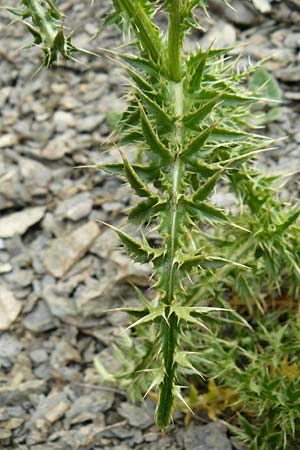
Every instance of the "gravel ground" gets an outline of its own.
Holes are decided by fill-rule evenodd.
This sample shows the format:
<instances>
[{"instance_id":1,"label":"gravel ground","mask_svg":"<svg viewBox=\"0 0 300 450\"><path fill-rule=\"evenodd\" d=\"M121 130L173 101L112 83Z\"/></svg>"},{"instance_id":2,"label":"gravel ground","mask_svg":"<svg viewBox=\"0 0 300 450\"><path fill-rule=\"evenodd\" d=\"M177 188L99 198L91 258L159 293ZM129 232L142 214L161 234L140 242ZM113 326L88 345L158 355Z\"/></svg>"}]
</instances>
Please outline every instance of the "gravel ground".
<instances>
[{"instance_id":1,"label":"gravel ground","mask_svg":"<svg viewBox=\"0 0 300 450\"><path fill-rule=\"evenodd\" d=\"M92 360L96 354L111 367L111 347L119 328L127 324L126 316L119 312L105 314L107 309L121 306L123 297L134 303L134 294L128 284L131 280L141 286L147 286L148 268L135 266L119 248L114 233L98 224L97 220L118 223L125 219L127 208L134 200L129 188L116 179L92 171L75 169L74 166L101 161L114 161L117 157L113 151L108 152L109 113L123 110L125 103L121 96L124 83L122 71L105 58L80 58L84 65L60 62L55 70L43 71L32 79L40 54L34 50L16 51L31 40L19 23L8 29L9 15L0 10L0 308L0 448L27 450L168 449L177 450L229 450L237 448L220 422L205 424L203 413L197 411L191 424L184 428L181 414L176 415L175 423L165 435L158 432L153 421L153 404L148 400L142 405L131 405L122 392L101 386ZM283 195L299 197L300 143L300 28L300 0L280 1L273 0L232 1L238 12L224 9L222 1L212 0L212 20L205 20L208 34L193 33L188 45L206 44L213 38L222 46L248 41L242 60L270 57L265 66L277 79L282 90L283 103L280 116L263 130L272 137L288 137L278 148L260 159L257 164L268 172L294 173L287 177ZM70 24L77 26L75 43L94 50L98 47L114 48L121 42L116 28L110 28L94 41L90 42L110 1L95 1L92 7L89 2L63 0L61 4ZM217 202L225 208L233 200L228 196L218 195Z\"/></svg>"}]
</instances>

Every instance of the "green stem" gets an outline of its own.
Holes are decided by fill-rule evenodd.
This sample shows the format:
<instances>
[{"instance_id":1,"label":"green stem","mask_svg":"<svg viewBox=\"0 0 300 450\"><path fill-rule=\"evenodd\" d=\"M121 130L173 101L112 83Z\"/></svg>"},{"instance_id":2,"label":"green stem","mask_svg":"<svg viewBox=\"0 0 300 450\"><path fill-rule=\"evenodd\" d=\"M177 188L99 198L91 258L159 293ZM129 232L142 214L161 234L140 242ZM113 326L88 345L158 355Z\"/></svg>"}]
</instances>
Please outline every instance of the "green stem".
<instances>
[{"instance_id":1,"label":"green stem","mask_svg":"<svg viewBox=\"0 0 300 450\"><path fill-rule=\"evenodd\" d=\"M182 41L180 29L181 27L181 0L170 0L169 13L168 40L168 61L169 75L171 80L178 83L181 79L181 53Z\"/></svg>"},{"instance_id":2,"label":"green stem","mask_svg":"<svg viewBox=\"0 0 300 450\"><path fill-rule=\"evenodd\" d=\"M131 23L144 51L146 51L154 62L159 62L161 58L163 43L161 39L157 30L148 16L144 10L142 5L139 1L135 0L118 0L119 5L125 10L130 19Z\"/></svg>"},{"instance_id":3,"label":"green stem","mask_svg":"<svg viewBox=\"0 0 300 450\"><path fill-rule=\"evenodd\" d=\"M165 373L163 381L160 387L159 403L157 408L156 419L157 426L163 429L168 426L171 418L172 409L174 398L173 390L176 366L174 362L174 357L177 344L178 328L177 318L173 312L169 318L168 324L165 320L162 323L161 330L162 344L162 350L164 362L164 373Z\"/></svg>"},{"instance_id":4,"label":"green stem","mask_svg":"<svg viewBox=\"0 0 300 450\"><path fill-rule=\"evenodd\" d=\"M165 313L168 322L163 321L161 327L162 350L164 367L164 378L160 387L160 394L159 403L157 409L157 425L161 428L165 428L170 422L174 397L175 366L175 351L177 346L179 327L177 318L175 314L170 312L170 307L174 300L175 289L178 284L177 276L178 277L175 259L177 248L179 227L178 206L179 201L181 180L184 169L184 164L180 159L178 150L175 155L172 179L172 185L170 191L170 223L169 236L167 237L166 270L168 271L165 289L166 293L165 301L167 305ZM183 95L183 82L178 83L172 83L173 90L175 114L180 117L183 113L184 96ZM175 138L176 144L181 145L182 139L182 123L179 119L176 125Z\"/></svg>"},{"instance_id":5,"label":"green stem","mask_svg":"<svg viewBox=\"0 0 300 450\"><path fill-rule=\"evenodd\" d=\"M44 39L44 44L51 47L57 33L57 30L53 28L51 22L47 19L46 12L46 8L42 6L40 0L23 0L24 3L30 11L32 16L33 23L38 26Z\"/></svg>"}]
</instances>

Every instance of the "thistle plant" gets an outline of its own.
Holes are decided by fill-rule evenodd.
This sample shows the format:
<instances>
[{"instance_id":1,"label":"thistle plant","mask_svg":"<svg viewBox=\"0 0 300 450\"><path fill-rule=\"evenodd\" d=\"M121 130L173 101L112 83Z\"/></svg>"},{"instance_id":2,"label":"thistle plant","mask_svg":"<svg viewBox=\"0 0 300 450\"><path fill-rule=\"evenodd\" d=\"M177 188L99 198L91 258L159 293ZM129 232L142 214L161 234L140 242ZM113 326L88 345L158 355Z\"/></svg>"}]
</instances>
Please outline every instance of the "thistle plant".
<instances>
[{"instance_id":1,"label":"thistle plant","mask_svg":"<svg viewBox=\"0 0 300 450\"><path fill-rule=\"evenodd\" d=\"M13 22L21 22L28 30L32 35L34 39L32 43L27 47L39 47L44 53L43 61L39 69L43 67L51 67L57 61L59 53L66 59L76 61L73 55L73 52L92 53L78 47L72 43L72 32L65 36L63 24L64 16L56 6L56 0L21 0L19 8L6 6L5 9L18 17Z\"/></svg>"},{"instance_id":2,"label":"thistle plant","mask_svg":"<svg viewBox=\"0 0 300 450\"><path fill-rule=\"evenodd\" d=\"M152 263L152 274L150 283L156 294L152 301L136 288L141 308L123 308L133 319L123 342L118 345L117 353L125 369L115 376L133 394L156 390L158 394L156 421L160 428L166 428L170 421L175 397L183 400L182 387L193 373L199 376L206 366L206 353L202 354L197 342L199 330L205 335L215 332L217 324L244 323L232 306L228 293L237 293L250 309L255 305L263 312L266 292L273 296L282 280L274 280L281 272L281 264L289 262L281 278L294 280L293 287L299 280L299 253L294 246L300 208L281 208L274 185L276 178L262 175L251 166L251 160L274 145L273 141L249 129L253 107L265 101L259 92L249 92L245 80L257 68L248 66L242 73L237 69L235 60L228 57L230 49L199 48L188 54L183 49L184 40L191 30L199 26L195 17L196 7L207 13L207 0L166 0L162 2L143 0L112 0L113 11L107 16L101 28L116 23L126 37L135 35L135 41L129 40L126 53L109 52L129 75L129 104L118 125L117 133L121 162L89 166L125 178L140 201L129 211L128 220L136 225L140 232L140 239L128 235L124 230L108 225L115 230L132 259L139 263ZM74 49L67 37L59 40L65 44L59 47L49 37L49 27L53 26L60 36L64 36L56 21L59 17L54 1L22 0L27 12L9 9L24 18L31 17L34 25L25 24L35 37L45 54L44 65L54 62L58 50L67 58ZM235 194L238 208L234 214L216 207L212 195L223 183ZM131 164L126 157L127 146L136 147L139 158ZM156 25L159 14L168 16L168 25L166 33ZM154 245L148 234L155 229L159 237ZM299 295L298 288L292 288L292 297ZM108 377L98 360L99 370Z\"/></svg>"}]
</instances>

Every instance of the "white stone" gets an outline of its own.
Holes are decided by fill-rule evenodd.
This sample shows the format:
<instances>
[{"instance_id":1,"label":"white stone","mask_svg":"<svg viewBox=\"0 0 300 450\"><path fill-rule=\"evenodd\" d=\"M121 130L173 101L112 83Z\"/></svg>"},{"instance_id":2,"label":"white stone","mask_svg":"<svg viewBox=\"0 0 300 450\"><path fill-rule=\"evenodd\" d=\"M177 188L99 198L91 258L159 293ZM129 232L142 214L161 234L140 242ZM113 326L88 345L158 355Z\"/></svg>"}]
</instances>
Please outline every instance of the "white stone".
<instances>
[{"instance_id":1,"label":"white stone","mask_svg":"<svg viewBox=\"0 0 300 450\"><path fill-rule=\"evenodd\" d=\"M43 218L45 211L45 207L31 207L18 212L7 215L0 219L0 238L10 238L16 235L21 235L25 233L28 229L30 227L38 222Z\"/></svg>"},{"instance_id":2,"label":"white stone","mask_svg":"<svg viewBox=\"0 0 300 450\"><path fill-rule=\"evenodd\" d=\"M47 250L46 250L43 262L46 269L49 273L58 278L62 277L88 250L94 241L98 236L100 231L98 226L95 221L91 221L86 224L72 232L72 233L65 237L54 239Z\"/></svg>"},{"instance_id":3,"label":"white stone","mask_svg":"<svg viewBox=\"0 0 300 450\"><path fill-rule=\"evenodd\" d=\"M19 314L21 310L21 304L14 296L12 292L3 285L0 285L0 331L8 330L11 324L15 321Z\"/></svg>"}]
</instances>

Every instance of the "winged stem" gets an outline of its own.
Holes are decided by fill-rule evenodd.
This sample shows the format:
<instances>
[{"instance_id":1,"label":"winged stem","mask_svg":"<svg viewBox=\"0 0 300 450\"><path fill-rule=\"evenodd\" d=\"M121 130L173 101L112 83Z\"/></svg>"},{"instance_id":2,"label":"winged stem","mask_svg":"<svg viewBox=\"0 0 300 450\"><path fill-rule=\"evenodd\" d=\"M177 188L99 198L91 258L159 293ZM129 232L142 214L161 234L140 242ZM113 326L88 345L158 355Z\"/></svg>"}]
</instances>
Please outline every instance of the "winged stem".
<instances>
[{"instance_id":1,"label":"winged stem","mask_svg":"<svg viewBox=\"0 0 300 450\"><path fill-rule=\"evenodd\" d=\"M43 35L45 40L45 44L46 44L50 47L57 33L57 31L52 25L50 21L47 17L47 9L40 4L42 3L38 0L23 0L24 5L30 10L33 18L34 23L39 27ZM59 13L58 12L55 8L55 12Z\"/></svg>"},{"instance_id":2,"label":"winged stem","mask_svg":"<svg viewBox=\"0 0 300 450\"><path fill-rule=\"evenodd\" d=\"M174 398L175 364L174 358L176 349L179 329L178 319L174 312L169 315L170 311L169 307L174 300L174 283L177 273L177 267L175 263L175 257L177 249L179 223L178 206L180 195L181 176L184 170L184 164L180 157L179 147L175 154L172 172L172 184L170 188L170 200L171 204L170 211L170 226L169 239L167 239L167 263L165 266L168 272L166 291L166 304L167 302L166 314L168 321L163 321L161 329L162 347L164 370L164 378L160 388L160 392L159 401L157 409L157 425L163 429L169 424L171 415ZM179 118L176 123L175 139L176 145L181 146L182 138L182 125L181 118L184 108L183 83L181 80L179 83L172 83L175 115Z\"/></svg>"},{"instance_id":3,"label":"winged stem","mask_svg":"<svg viewBox=\"0 0 300 450\"><path fill-rule=\"evenodd\" d=\"M126 12L130 18L131 25L132 25L136 34L139 38L140 43L144 51L146 51L154 62L158 62L161 58L161 51L163 44L161 40L158 32L156 28L147 14L141 5L139 0L114 0L115 4L119 4Z\"/></svg>"},{"instance_id":4,"label":"winged stem","mask_svg":"<svg viewBox=\"0 0 300 450\"><path fill-rule=\"evenodd\" d=\"M180 31L181 13L181 0L171 0L169 8L169 16L168 39L168 55L169 75L172 81L179 82L181 78L181 46L182 40Z\"/></svg>"}]
</instances>

